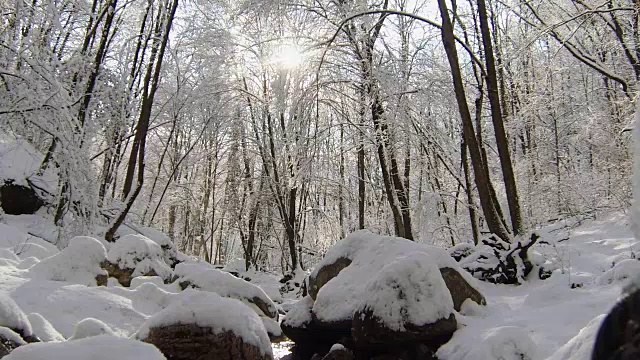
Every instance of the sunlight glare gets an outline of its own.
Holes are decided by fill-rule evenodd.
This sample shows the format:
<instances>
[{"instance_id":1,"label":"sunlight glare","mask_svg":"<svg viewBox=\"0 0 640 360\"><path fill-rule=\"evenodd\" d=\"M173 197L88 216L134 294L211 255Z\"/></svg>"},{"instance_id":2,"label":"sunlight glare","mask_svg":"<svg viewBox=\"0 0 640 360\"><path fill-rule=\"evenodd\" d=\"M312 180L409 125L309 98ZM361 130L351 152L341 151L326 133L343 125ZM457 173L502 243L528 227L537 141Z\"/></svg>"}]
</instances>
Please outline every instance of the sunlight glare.
<instances>
[{"instance_id":1,"label":"sunlight glare","mask_svg":"<svg viewBox=\"0 0 640 360\"><path fill-rule=\"evenodd\" d=\"M284 46L277 47L273 55L271 61L275 65L285 69L292 69L296 68L302 64L304 60L304 55L302 50L298 46L294 45L282 45Z\"/></svg>"}]
</instances>

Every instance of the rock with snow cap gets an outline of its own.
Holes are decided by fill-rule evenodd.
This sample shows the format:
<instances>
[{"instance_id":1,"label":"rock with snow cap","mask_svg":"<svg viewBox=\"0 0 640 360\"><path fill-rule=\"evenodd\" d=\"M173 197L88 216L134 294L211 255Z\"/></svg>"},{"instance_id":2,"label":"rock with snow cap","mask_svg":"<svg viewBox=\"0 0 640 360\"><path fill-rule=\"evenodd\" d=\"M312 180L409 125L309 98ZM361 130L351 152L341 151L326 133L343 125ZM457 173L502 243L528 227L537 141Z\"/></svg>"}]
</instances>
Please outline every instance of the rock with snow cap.
<instances>
[{"instance_id":1,"label":"rock with snow cap","mask_svg":"<svg viewBox=\"0 0 640 360\"><path fill-rule=\"evenodd\" d=\"M269 360L273 359L270 341L264 326L258 315L247 306L238 300L221 297L213 293L192 290L187 296L183 296L150 318L134 336L139 339L158 347L168 360L210 359L233 360Z\"/></svg>"},{"instance_id":2,"label":"rock with snow cap","mask_svg":"<svg viewBox=\"0 0 640 360\"><path fill-rule=\"evenodd\" d=\"M0 359L6 356L10 353L15 349L21 346L27 344L20 335L9 328L0 326Z\"/></svg>"},{"instance_id":3,"label":"rock with snow cap","mask_svg":"<svg viewBox=\"0 0 640 360\"><path fill-rule=\"evenodd\" d=\"M364 299L353 317L352 335L356 349L368 352L387 351L391 348L403 349L410 346L423 344L434 350L449 340L457 328L457 324L454 314L454 306L452 298L438 268L428 254L419 252L406 257L401 257L383 267L367 286L368 296Z\"/></svg>"},{"instance_id":4,"label":"rock with snow cap","mask_svg":"<svg viewBox=\"0 0 640 360\"><path fill-rule=\"evenodd\" d=\"M36 342L40 341L34 334L30 323L26 315L15 302L12 298L5 294L0 293L0 327L5 327L18 334L20 338L27 342Z\"/></svg>"},{"instance_id":5,"label":"rock with snow cap","mask_svg":"<svg viewBox=\"0 0 640 360\"><path fill-rule=\"evenodd\" d=\"M131 279L138 276L159 276L165 280L169 280L171 276L171 269L165 261L163 251L160 245L146 237L142 235L130 234L118 239L111 247L107 255L107 260L100 265L108 272L109 276L117 279L120 284L126 287L130 287Z\"/></svg>"},{"instance_id":6,"label":"rock with snow cap","mask_svg":"<svg viewBox=\"0 0 640 360\"><path fill-rule=\"evenodd\" d=\"M210 264L204 263L189 263L185 262L177 265L174 271L174 282L178 282L182 289L193 288L215 293L221 296L236 299L241 301L256 311L258 315L278 320L279 314L276 305L263 290L259 287L242 279L236 277L227 272L213 268Z\"/></svg>"}]
</instances>

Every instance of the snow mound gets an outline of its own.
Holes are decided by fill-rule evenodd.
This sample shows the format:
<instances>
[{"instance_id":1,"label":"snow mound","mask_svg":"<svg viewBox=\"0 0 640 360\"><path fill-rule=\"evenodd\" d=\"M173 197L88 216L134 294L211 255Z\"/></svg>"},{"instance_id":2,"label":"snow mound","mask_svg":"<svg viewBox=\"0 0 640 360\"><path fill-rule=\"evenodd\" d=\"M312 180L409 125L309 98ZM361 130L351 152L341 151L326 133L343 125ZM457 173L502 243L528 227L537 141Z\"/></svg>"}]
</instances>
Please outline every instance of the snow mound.
<instances>
[{"instance_id":1,"label":"snow mound","mask_svg":"<svg viewBox=\"0 0 640 360\"><path fill-rule=\"evenodd\" d=\"M312 313L311 311L314 304L314 300L308 295L298 301L294 304L286 315L283 320L283 324L295 328L305 328L307 324L311 323L312 319Z\"/></svg>"},{"instance_id":2,"label":"snow mound","mask_svg":"<svg viewBox=\"0 0 640 360\"><path fill-rule=\"evenodd\" d=\"M65 341L65 339L53 326L50 322L46 320L43 316L38 313L30 313L27 317L32 326L34 335L44 342L56 342Z\"/></svg>"},{"instance_id":3,"label":"snow mound","mask_svg":"<svg viewBox=\"0 0 640 360\"><path fill-rule=\"evenodd\" d=\"M600 325L604 320L607 314L603 314L596 317L592 320L573 338L559 349L550 357L546 360L585 360L590 359L592 355L593 347Z\"/></svg>"},{"instance_id":4,"label":"snow mound","mask_svg":"<svg viewBox=\"0 0 640 360\"><path fill-rule=\"evenodd\" d=\"M448 318L454 311L453 301L450 293L440 272L433 259L427 253L418 253L396 259L382 268L368 284L365 290L368 295L357 310L361 312L370 311L390 329L397 331L405 331L405 324L416 325L420 326L433 323L441 319Z\"/></svg>"},{"instance_id":5,"label":"snow mound","mask_svg":"<svg viewBox=\"0 0 640 360\"><path fill-rule=\"evenodd\" d=\"M162 277L158 276L139 276L131 279L130 289L134 289L141 285L146 283L150 283L154 284L158 286L162 286L164 285L164 281Z\"/></svg>"},{"instance_id":6,"label":"snow mound","mask_svg":"<svg viewBox=\"0 0 640 360\"><path fill-rule=\"evenodd\" d=\"M128 336L135 331L146 321L147 317L136 310L128 297L120 294L119 288L89 287L82 285L72 285L65 283L50 281L39 281L30 280L21 284L13 291L11 295L26 313L38 312L48 320L63 336L67 338L73 335L77 323L83 319L92 317L101 320L114 330L118 336Z\"/></svg>"},{"instance_id":7,"label":"snow mound","mask_svg":"<svg viewBox=\"0 0 640 360\"><path fill-rule=\"evenodd\" d=\"M275 304L260 287L238 278L226 272L214 268L206 263L179 263L174 270L174 276L180 284L192 285L200 289L216 293L221 296L237 299L243 302L255 310L259 314L273 318L277 318L278 312Z\"/></svg>"},{"instance_id":8,"label":"snow mound","mask_svg":"<svg viewBox=\"0 0 640 360\"><path fill-rule=\"evenodd\" d=\"M77 323L73 334L68 340L75 340L102 335L115 335L112 329L108 325L101 321L97 319L93 318L86 318Z\"/></svg>"},{"instance_id":9,"label":"snow mound","mask_svg":"<svg viewBox=\"0 0 640 360\"><path fill-rule=\"evenodd\" d=\"M388 264L399 258L419 253L429 255L433 265L438 268L448 267L456 270L470 285L474 286L478 281L460 267L457 262L444 249L395 237L377 235L367 231L358 231L349 235L332 247L310 275L310 278L316 278L320 269L335 263L342 259L347 259L351 261L350 265L340 271L338 275L333 278L320 288L313 306L313 312L322 322L336 322L352 318L361 301L373 295L367 285L372 277ZM397 265L400 269L403 265Z\"/></svg>"},{"instance_id":10,"label":"snow mound","mask_svg":"<svg viewBox=\"0 0 640 360\"><path fill-rule=\"evenodd\" d=\"M52 244L42 239L30 235L25 232L21 231L17 228L0 222L0 248L9 248L14 254L23 259L27 257L34 256L41 260L52 255L57 253L58 249ZM27 216L21 216L18 218L23 218Z\"/></svg>"},{"instance_id":11,"label":"snow mound","mask_svg":"<svg viewBox=\"0 0 640 360\"><path fill-rule=\"evenodd\" d=\"M24 337L33 335L32 327L26 315L11 297L4 293L0 293L0 326L7 327L12 329L20 333L20 335Z\"/></svg>"},{"instance_id":12,"label":"snow mound","mask_svg":"<svg viewBox=\"0 0 640 360\"><path fill-rule=\"evenodd\" d=\"M105 271L100 267L100 263L106 259L106 250L102 244L97 240L93 238L85 236L78 236L71 239L68 246L58 253L32 266L29 270L29 275L34 279L61 281L65 281L90 286L96 286L96 275L107 275Z\"/></svg>"},{"instance_id":13,"label":"snow mound","mask_svg":"<svg viewBox=\"0 0 640 360\"><path fill-rule=\"evenodd\" d=\"M148 337L150 329L177 324L193 324L203 327L210 327L215 334L229 331L242 338L244 342L256 346L264 354L272 354L271 344L264 326L258 315L247 306L238 300L225 298L213 293L192 290L186 292L176 301L172 303L166 308L149 318L135 335L139 339L144 339Z\"/></svg>"},{"instance_id":14,"label":"snow mound","mask_svg":"<svg viewBox=\"0 0 640 360\"><path fill-rule=\"evenodd\" d=\"M16 267L23 270L31 268L34 265L40 262L36 257L27 257L19 263Z\"/></svg>"},{"instance_id":15,"label":"snow mound","mask_svg":"<svg viewBox=\"0 0 640 360\"><path fill-rule=\"evenodd\" d=\"M596 280L598 285L603 285L615 283L632 282L637 282L640 277L640 260L634 259L626 259L619 262L614 266L603 274Z\"/></svg>"},{"instance_id":16,"label":"snow mound","mask_svg":"<svg viewBox=\"0 0 640 360\"><path fill-rule=\"evenodd\" d=\"M513 326L504 326L490 329L482 334L482 338L480 342L475 342L470 343L459 337L458 332L454 333L453 338L439 349L436 354L437 358L443 360L493 360L497 359L506 360L530 360L537 359L537 349L535 344L527 331L519 327Z\"/></svg>"},{"instance_id":17,"label":"snow mound","mask_svg":"<svg viewBox=\"0 0 640 360\"><path fill-rule=\"evenodd\" d=\"M154 273L163 278L167 278L171 276L171 269L164 261L162 248L157 243L142 235L130 234L122 237L115 242L111 247L107 255L107 260L112 263L117 265L120 269L134 269L132 276L134 277Z\"/></svg>"},{"instance_id":18,"label":"snow mound","mask_svg":"<svg viewBox=\"0 0 640 360\"><path fill-rule=\"evenodd\" d=\"M13 261L18 262L20 262L20 258L10 249L6 248L1 248L0 251L0 259L4 259Z\"/></svg>"},{"instance_id":19,"label":"snow mound","mask_svg":"<svg viewBox=\"0 0 640 360\"><path fill-rule=\"evenodd\" d=\"M140 312L147 315L152 315L165 308L173 301L176 294L170 293L160 288L156 284L150 283L143 283L134 290L131 297L132 303L135 309Z\"/></svg>"},{"instance_id":20,"label":"snow mound","mask_svg":"<svg viewBox=\"0 0 640 360\"><path fill-rule=\"evenodd\" d=\"M135 340L117 337L109 335L103 335L72 341L52 343L35 343L17 348L3 359L10 360L46 360L53 359L76 360L111 360L115 359L122 360L137 360L141 359L150 360L167 360L155 346Z\"/></svg>"}]
</instances>

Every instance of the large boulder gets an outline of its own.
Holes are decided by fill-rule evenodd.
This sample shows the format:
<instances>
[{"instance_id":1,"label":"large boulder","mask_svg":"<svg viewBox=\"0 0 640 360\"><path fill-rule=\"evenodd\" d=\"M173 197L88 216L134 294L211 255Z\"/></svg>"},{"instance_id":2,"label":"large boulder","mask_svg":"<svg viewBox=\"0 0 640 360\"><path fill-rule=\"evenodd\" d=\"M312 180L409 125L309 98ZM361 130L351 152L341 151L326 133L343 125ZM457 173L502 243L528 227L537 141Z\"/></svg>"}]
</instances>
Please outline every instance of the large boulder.
<instances>
[{"instance_id":1,"label":"large boulder","mask_svg":"<svg viewBox=\"0 0 640 360\"><path fill-rule=\"evenodd\" d=\"M378 355L393 348L395 356L401 351L403 357L418 358L426 354L432 354L437 347L449 339L458 326L453 311L459 311L466 299L483 305L487 302L475 286L477 280L460 268L456 261L443 249L394 237L375 235L366 231L360 231L350 235L332 248L309 276L308 283L309 295L295 304L282 322L283 332L296 343L298 350L303 353L321 352L326 346L338 342L352 348L357 352L356 357Z\"/></svg>"},{"instance_id":2,"label":"large boulder","mask_svg":"<svg viewBox=\"0 0 640 360\"><path fill-rule=\"evenodd\" d=\"M432 262L440 269L446 268L450 270L441 270L445 278L445 282L452 293L456 310L468 298L481 304L487 303L474 285L478 281L462 269L446 250L433 246L418 243L401 238L375 235L367 231L359 231L351 234L328 251L323 259L309 276L309 294L316 294L314 299L313 312L321 321L328 322L338 321L352 317L361 300L369 295L366 289L369 280L386 265L398 258L418 253L428 254Z\"/></svg>"},{"instance_id":3,"label":"large boulder","mask_svg":"<svg viewBox=\"0 0 640 360\"><path fill-rule=\"evenodd\" d=\"M117 279L120 284L126 287L130 287L131 279L138 276L159 276L168 281L171 277L171 269L165 261L165 256L161 246L143 235L130 234L121 237L112 245L107 255L107 259L100 265L106 270L110 277Z\"/></svg>"},{"instance_id":4,"label":"large boulder","mask_svg":"<svg viewBox=\"0 0 640 360\"><path fill-rule=\"evenodd\" d=\"M454 304L451 296L435 262L427 254L419 252L409 256L398 258L382 268L368 284L366 291L371 295L364 299L353 317L352 335L356 349L369 353L374 353L382 350L387 351L391 348L403 349L409 346L426 345L434 350L449 340L458 326L454 314Z\"/></svg>"},{"instance_id":5,"label":"large boulder","mask_svg":"<svg viewBox=\"0 0 640 360\"><path fill-rule=\"evenodd\" d=\"M241 301L256 311L258 315L278 320L279 314L275 304L261 288L242 279L238 278L227 272L217 269L206 263L189 263L186 262L176 265L174 272L174 282L177 282L183 290L190 287L216 293L221 296L236 299Z\"/></svg>"},{"instance_id":6,"label":"large boulder","mask_svg":"<svg viewBox=\"0 0 640 360\"><path fill-rule=\"evenodd\" d=\"M12 180L5 180L4 184L0 184L0 206L6 214L14 215L33 214L46 204L46 203L32 187L16 184L14 184Z\"/></svg>"},{"instance_id":7,"label":"large boulder","mask_svg":"<svg viewBox=\"0 0 640 360\"><path fill-rule=\"evenodd\" d=\"M134 336L139 339L156 346L165 355L168 360L212 359L230 360L234 359L243 360L269 360L273 358L269 338L262 322L255 312L238 300L221 297L213 293L194 291L188 296L184 296L150 318Z\"/></svg>"}]
</instances>

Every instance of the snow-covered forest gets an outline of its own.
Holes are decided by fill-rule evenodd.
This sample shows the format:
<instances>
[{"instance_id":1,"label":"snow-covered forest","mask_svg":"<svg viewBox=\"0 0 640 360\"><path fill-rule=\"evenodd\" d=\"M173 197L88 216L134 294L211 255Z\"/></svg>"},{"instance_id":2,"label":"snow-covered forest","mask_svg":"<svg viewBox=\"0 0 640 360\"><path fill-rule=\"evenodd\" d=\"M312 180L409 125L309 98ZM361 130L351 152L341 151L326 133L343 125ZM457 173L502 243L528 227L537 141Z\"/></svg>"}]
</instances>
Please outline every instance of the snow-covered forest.
<instances>
[{"instance_id":1,"label":"snow-covered forest","mask_svg":"<svg viewBox=\"0 0 640 360\"><path fill-rule=\"evenodd\" d=\"M627 328L603 317L621 299L634 300L635 284L640 284L639 242L633 236L632 192L634 115L640 83L640 7L632 0L71 0L0 0L0 356L15 359L271 359L286 356L296 359L591 359L609 359L622 344L609 339L630 339ZM593 347L599 328L604 342Z\"/></svg>"}]
</instances>

